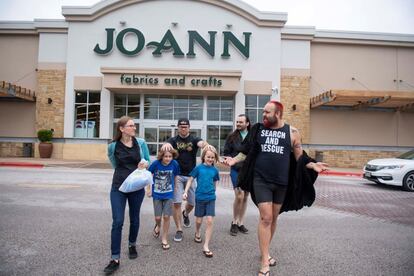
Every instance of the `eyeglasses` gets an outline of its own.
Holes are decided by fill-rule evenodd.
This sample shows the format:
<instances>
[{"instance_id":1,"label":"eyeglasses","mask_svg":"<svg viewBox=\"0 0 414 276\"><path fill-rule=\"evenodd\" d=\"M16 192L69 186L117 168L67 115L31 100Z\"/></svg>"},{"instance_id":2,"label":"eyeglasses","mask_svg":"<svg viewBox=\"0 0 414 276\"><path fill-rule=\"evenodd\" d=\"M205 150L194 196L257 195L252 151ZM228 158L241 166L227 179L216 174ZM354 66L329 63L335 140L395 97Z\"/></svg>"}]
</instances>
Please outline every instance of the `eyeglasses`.
<instances>
[{"instance_id":1,"label":"eyeglasses","mask_svg":"<svg viewBox=\"0 0 414 276\"><path fill-rule=\"evenodd\" d=\"M124 127L136 128L136 125L125 125Z\"/></svg>"}]
</instances>

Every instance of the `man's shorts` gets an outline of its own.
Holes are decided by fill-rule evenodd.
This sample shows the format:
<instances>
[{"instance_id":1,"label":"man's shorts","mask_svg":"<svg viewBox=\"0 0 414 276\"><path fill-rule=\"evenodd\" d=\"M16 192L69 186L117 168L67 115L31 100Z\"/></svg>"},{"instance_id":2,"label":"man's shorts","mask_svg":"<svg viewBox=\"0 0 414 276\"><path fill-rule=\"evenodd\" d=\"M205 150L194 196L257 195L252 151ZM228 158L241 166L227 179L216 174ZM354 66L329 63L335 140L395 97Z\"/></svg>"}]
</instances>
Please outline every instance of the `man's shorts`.
<instances>
[{"instance_id":1,"label":"man's shorts","mask_svg":"<svg viewBox=\"0 0 414 276\"><path fill-rule=\"evenodd\" d=\"M185 176L179 175L177 177L177 181L175 184L174 194L174 198L173 203L182 203L182 197L187 181L189 178L189 176ZM195 188L194 188L197 184L195 179L194 179L191 186L188 191L187 196L188 194L187 200L188 204L194 206L195 204Z\"/></svg>"},{"instance_id":2,"label":"man's shorts","mask_svg":"<svg viewBox=\"0 0 414 276\"><path fill-rule=\"evenodd\" d=\"M173 199L165 199L161 200L155 199L153 200L154 212L154 216L158 217L165 216L171 216L172 214L172 209Z\"/></svg>"},{"instance_id":3,"label":"man's shorts","mask_svg":"<svg viewBox=\"0 0 414 276\"><path fill-rule=\"evenodd\" d=\"M254 176L253 187L257 204L265 202L272 202L276 204L283 204L287 189L287 185L279 185L271 183L269 183L264 180L259 176Z\"/></svg>"},{"instance_id":4,"label":"man's shorts","mask_svg":"<svg viewBox=\"0 0 414 276\"><path fill-rule=\"evenodd\" d=\"M215 200L205 201L200 201L196 200L195 209L194 213L195 217L213 216L214 218L215 214Z\"/></svg>"},{"instance_id":5,"label":"man's shorts","mask_svg":"<svg viewBox=\"0 0 414 276\"><path fill-rule=\"evenodd\" d=\"M237 186L238 174L240 173L235 169L231 168L230 171L230 177L232 182L233 188L236 188Z\"/></svg>"}]
</instances>

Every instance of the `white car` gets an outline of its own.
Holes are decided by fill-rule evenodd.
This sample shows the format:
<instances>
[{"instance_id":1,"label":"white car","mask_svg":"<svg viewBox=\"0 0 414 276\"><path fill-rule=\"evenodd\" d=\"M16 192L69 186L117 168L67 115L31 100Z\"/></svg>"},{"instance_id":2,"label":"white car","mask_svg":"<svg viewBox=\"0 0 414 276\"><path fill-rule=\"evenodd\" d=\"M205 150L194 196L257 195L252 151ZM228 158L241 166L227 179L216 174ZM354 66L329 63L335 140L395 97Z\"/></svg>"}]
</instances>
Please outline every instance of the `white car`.
<instances>
[{"instance_id":1,"label":"white car","mask_svg":"<svg viewBox=\"0 0 414 276\"><path fill-rule=\"evenodd\" d=\"M375 159L368 162L364 167L364 172L363 177L368 180L378 183L393 185L398 186L402 186L403 190L414 192L414 150L412 150L403 154L396 158L379 159Z\"/></svg>"}]
</instances>

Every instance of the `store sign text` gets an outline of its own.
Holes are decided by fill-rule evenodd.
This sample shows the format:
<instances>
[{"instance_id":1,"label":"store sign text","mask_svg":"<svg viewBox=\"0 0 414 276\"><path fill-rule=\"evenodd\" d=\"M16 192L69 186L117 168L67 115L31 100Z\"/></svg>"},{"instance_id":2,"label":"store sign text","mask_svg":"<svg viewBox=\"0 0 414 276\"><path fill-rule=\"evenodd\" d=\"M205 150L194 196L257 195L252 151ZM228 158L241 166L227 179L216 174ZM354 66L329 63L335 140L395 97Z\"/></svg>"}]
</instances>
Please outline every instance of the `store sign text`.
<instances>
[{"instance_id":1,"label":"store sign text","mask_svg":"<svg viewBox=\"0 0 414 276\"><path fill-rule=\"evenodd\" d=\"M220 87L223 85L223 81L212 76L204 77L193 77L189 78L185 76L173 77L166 77L162 79L158 77L145 75L125 74L121 74L120 79L121 84L132 85L143 85L156 86L161 83L167 86L185 86L187 81L194 87L202 86L203 87Z\"/></svg>"},{"instance_id":2,"label":"store sign text","mask_svg":"<svg viewBox=\"0 0 414 276\"><path fill-rule=\"evenodd\" d=\"M171 30L167 30L167 31L159 42L155 41L152 41L145 44L145 36L140 30L133 28L127 28L122 30L115 36L115 28L106 28L106 45L104 49L97 43L94 48L94 52L100 55L106 55L111 53L114 47L114 38L115 40L116 48L123 54L129 56L134 56L138 54L143 50L144 46L155 49L152 53L153 56L161 56L163 52L172 51L174 57L182 57L186 55L188 57L196 57L195 48L196 43L205 50L208 55L214 58L216 48L215 44L216 40L216 31L209 31L209 43L196 31L190 30L188 31L188 51L185 55L180 45L175 38ZM221 58L230 58L229 45L232 44L242 56L248 59L250 54L250 40L251 32L243 32L244 38L244 43L237 38L232 32L227 31L223 31L223 44ZM127 49L124 44L125 37L130 35L136 37L137 41L134 49Z\"/></svg>"}]
</instances>

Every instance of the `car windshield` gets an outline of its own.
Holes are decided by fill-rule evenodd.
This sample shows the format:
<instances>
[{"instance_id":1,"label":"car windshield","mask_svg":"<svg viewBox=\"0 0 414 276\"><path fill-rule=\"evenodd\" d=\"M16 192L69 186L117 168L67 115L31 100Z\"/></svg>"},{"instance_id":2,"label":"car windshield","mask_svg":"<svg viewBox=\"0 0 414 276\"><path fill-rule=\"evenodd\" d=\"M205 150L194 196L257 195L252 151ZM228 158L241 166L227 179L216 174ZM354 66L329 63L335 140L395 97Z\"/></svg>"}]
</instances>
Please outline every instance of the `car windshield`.
<instances>
[{"instance_id":1,"label":"car windshield","mask_svg":"<svg viewBox=\"0 0 414 276\"><path fill-rule=\"evenodd\" d=\"M397 158L402 159L414 160L414 150L404 153Z\"/></svg>"}]
</instances>

